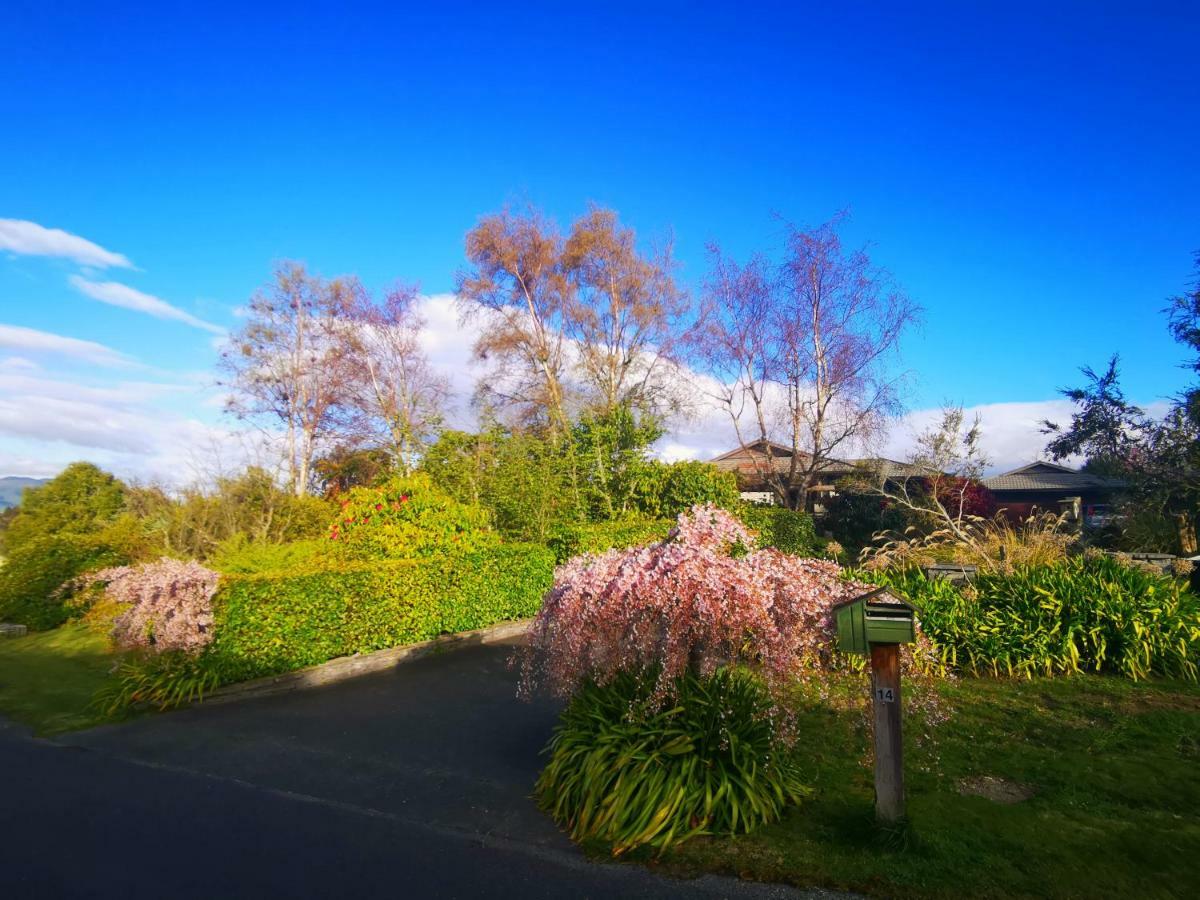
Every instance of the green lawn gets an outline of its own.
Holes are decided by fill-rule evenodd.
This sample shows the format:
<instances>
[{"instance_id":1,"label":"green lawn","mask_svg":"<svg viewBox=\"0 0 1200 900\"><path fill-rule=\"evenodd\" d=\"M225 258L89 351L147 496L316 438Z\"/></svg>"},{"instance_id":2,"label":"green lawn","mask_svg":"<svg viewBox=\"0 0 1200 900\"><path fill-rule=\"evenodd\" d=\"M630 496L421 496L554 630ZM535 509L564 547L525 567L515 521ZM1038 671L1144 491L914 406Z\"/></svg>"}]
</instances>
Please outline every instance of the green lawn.
<instances>
[{"instance_id":1,"label":"green lawn","mask_svg":"<svg viewBox=\"0 0 1200 900\"><path fill-rule=\"evenodd\" d=\"M860 713L813 705L802 711L802 750L816 794L781 822L746 838L700 838L669 852L654 863L686 875L713 870L761 880L848 889L890 897L1200 897L1200 689L1193 685L1145 683L1087 676L1035 681L962 680L943 688L956 711L931 743L906 735L909 828L888 833L873 826L868 724ZM1032 798L1009 805L958 792L960 779L990 776L1029 787Z\"/></svg>"},{"instance_id":2,"label":"green lawn","mask_svg":"<svg viewBox=\"0 0 1200 900\"><path fill-rule=\"evenodd\" d=\"M93 694L102 683L114 661L109 652L107 637L83 624L75 622L51 631L35 633L19 638L0 639L0 714L30 726L39 734L50 734L86 727L103 721L105 717L88 708Z\"/></svg>"}]
</instances>

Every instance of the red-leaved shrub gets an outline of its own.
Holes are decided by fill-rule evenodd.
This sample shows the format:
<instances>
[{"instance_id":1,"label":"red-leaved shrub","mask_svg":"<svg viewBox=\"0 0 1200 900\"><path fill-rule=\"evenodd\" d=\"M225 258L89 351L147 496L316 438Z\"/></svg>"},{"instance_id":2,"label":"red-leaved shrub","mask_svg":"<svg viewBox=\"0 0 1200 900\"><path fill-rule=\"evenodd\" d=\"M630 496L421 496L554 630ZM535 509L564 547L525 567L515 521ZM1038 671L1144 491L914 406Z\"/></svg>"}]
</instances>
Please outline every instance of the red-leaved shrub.
<instances>
[{"instance_id":1,"label":"red-leaved shrub","mask_svg":"<svg viewBox=\"0 0 1200 900\"><path fill-rule=\"evenodd\" d=\"M194 655L203 650L213 639L213 598L219 585L219 574L193 561L185 562L165 558L153 563L105 569L86 576L90 583L103 585L106 599L130 606L114 620L111 636L117 648L123 650L180 651Z\"/></svg>"},{"instance_id":2,"label":"red-leaved shrub","mask_svg":"<svg viewBox=\"0 0 1200 900\"><path fill-rule=\"evenodd\" d=\"M690 669L704 676L725 663L740 661L755 664L771 687L778 688L805 672L830 666L833 654L832 605L871 590L871 586L842 579L836 563L792 556L772 549L754 550L754 537L733 515L713 506L697 506L682 515L666 540L652 546L578 557L562 565L536 619L522 661L521 691L526 695L541 685L557 696L570 697L585 682L608 683L620 672L657 672L655 691L658 700L666 699L677 677Z\"/></svg>"}]
</instances>

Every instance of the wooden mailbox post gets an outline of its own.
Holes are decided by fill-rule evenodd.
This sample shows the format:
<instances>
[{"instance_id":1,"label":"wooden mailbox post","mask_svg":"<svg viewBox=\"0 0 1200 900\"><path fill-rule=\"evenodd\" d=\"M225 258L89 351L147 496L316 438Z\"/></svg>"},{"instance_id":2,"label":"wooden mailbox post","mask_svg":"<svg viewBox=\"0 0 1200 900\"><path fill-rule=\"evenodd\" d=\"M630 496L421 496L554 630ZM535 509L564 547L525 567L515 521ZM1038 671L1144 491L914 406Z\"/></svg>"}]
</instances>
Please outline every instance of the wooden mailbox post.
<instances>
[{"instance_id":1,"label":"wooden mailbox post","mask_svg":"<svg viewBox=\"0 0 1200 900\"><path fill-rule=\"evenodd\" d=\"M915 618L913 608L892 596L886 588L880 588L834 607L839 650L869 656L871 661L874 723L876 814L880 821L896 822L905 816L901 718L900 644L915 642Z\"/></svg>"}]
</instances>

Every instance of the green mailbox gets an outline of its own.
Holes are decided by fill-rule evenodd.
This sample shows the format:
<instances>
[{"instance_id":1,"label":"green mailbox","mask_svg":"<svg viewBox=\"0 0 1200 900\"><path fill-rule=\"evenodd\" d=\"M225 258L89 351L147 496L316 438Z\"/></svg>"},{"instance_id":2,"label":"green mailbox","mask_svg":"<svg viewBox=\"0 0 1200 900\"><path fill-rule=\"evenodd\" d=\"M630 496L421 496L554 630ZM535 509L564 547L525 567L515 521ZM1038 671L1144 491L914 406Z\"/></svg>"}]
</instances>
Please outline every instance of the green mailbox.
<instances>
[{"instance_id":1,"label":"green mailbox","mask_svg":"<svg viewBox=\"0 0 1200 900\"><path fill-rule=\"evenodd\" d=\"M836 622L838 648L845 652L866 655L871 644L898 644L915 642L915 617L913 607L894 598L887 589L882 587L868 593L835 606L834 610Z\"/></svg>"}]
</instances>

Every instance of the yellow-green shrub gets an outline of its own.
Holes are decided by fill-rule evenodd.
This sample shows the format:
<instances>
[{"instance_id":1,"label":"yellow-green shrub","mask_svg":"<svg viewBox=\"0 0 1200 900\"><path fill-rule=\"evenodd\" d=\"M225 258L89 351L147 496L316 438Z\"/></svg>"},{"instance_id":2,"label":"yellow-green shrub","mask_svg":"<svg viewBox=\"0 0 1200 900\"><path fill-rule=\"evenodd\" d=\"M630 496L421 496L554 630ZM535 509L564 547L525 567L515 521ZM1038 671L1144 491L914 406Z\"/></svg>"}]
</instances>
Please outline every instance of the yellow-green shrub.
<instances>
[{"instance_id":1,"label":"yellow-green shrub","mask_svg":"<svg viewBox=\"0 0 1200 900\"><path fill-rule=\"evenodd\" d=\"M610 549L621 549L653 543L665 539L675 521L667 519L631 519L608 522L560 526L553 531L547 542L559 563L583 553L600 553Z\"/></svg>"},{"instance_id":2,"label":"yellow-green shrub","mask_svg":"<svg viewBox=\"0 0 1200 900\"><path fill-rule=\"evenodd\" d=\"M457 552L493 545L499 540L487 525L487 513L479 506L459 502L438 488L428 476L419 473L408 477L394 477L378 487L358 487L351 490L342 501L340 514L331 525L329 538L344 558L361 560L418 557L449 551Z\"/></svg>"}]
</instances>

